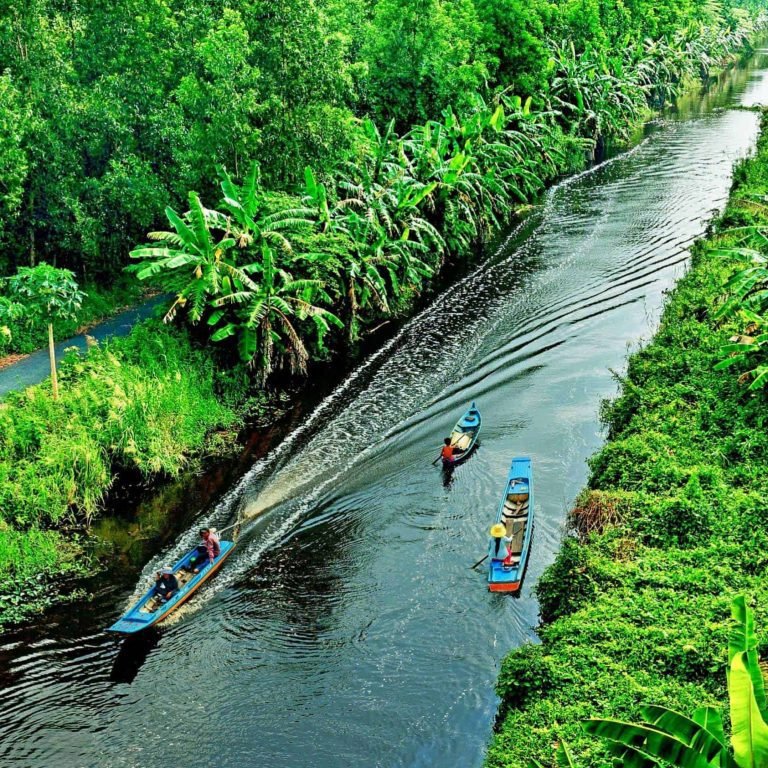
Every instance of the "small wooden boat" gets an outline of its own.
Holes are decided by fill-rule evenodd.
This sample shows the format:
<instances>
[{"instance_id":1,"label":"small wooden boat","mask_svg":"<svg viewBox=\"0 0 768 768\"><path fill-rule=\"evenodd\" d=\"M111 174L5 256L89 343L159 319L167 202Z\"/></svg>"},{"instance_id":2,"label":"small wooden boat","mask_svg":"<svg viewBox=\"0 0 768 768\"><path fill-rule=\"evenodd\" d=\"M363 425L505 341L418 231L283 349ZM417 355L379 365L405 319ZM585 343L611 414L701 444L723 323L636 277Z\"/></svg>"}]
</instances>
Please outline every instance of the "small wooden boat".
<instances>
[{"instance_id":1,"label":"small wooden boat","mask_svg":"<svg viewBox=\"0 0 768 768\"><path fill-rule=\"evenodd\" d=\"M489 556L490 565L488 579L490 592L516 592L520 589L528 558L534 518L534 501L531 460L526 457L513 459L495 525L491 529Z\"/></svg>"},{"instance_id":2,"label":"small wooden boat","mask_svg":"<svg viewBox=\"0 0 768 768\"><path fill-rule=\"evenodd\" d=\"M235 542L221 540L220 545L220 553L212 563L208 564L195 574L190 564L191 558L197 554L197 547L185 554L172 568L180 589L164 603L156 593L154 585L116 622L106 630L126 635L137 633L161 621L182 604L207 580L216 572L234 548Z\"/></svg>"},{"instance_id":3,"label":"small wooden boat","mask_svg":"<svg viewBox=\"0 0 768 768\"><path fill-rule=\"evenodd\" d=\"M456 424L450 435L450 441L455 451L451 459L442 459L443 466L447 467L454 466L467 458L475 447L482 422L482 417L474 402Z\"/></svg>"}]
</instances>

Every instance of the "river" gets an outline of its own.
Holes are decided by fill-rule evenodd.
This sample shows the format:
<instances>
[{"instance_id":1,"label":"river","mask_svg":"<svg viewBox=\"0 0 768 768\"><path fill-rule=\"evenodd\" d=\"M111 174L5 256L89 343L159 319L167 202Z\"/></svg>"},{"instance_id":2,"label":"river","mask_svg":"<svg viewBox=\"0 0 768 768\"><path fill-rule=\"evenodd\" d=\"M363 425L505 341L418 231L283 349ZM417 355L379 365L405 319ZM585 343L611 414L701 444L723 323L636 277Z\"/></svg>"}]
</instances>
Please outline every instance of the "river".
<instances>
[{"instance_id":1,"label":"river","mask_svg":"<svg viewBox=\"0 0 768 768\"><path fill-rule=\"evenodd\" d=\"M556 554L566 511L587 478L586 460L602 443L598 404L617 390L611 370L622 370L627 352L652 334L667 292L687 267L688 248L727 199L733 164L754 146L759 115L729 107L768 102L768 57L762 52L708 95L687 99L683 109L651 124L636 148L550 189L538 209L516 228L498 251L444 292L347 378L275 450L259 461L198 520L223 523L237 512L248 518L237 550L217 577L168 625L136 642L120 642L102 631L130 601L132 589L108 588L0 641L0 765L30 768L179 768L186 765L336 768L340 766L480 766L498 705L493 688L503 654L526 641L536 642L537 607L532 586ZM483 570L468 567L483 555L510 458L530 454L535 474L536 517L531 560L520 597L488 594ZM485 417L479 450L450 476L430 464L443 437L473 399ZM192 529L146 566L142 579L194 539Z\"/></svg>"}]
</instances>

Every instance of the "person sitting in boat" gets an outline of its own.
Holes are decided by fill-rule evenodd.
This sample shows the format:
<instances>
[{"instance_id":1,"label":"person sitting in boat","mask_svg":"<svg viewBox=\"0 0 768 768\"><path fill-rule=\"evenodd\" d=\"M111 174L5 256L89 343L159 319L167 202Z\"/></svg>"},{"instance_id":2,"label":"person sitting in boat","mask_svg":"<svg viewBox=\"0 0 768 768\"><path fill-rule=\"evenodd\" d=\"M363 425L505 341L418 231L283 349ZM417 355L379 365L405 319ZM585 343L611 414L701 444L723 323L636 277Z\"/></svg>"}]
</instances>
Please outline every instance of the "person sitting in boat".
<instances>
[{"instance_id":1,"label":"person sitting in boat","mask_svg":"<svg viewBox=\"0 0 768 768\"><path fill-rule=\"evenodd\" d=\"M452 461L455 453L457 453L455 446L452 445L450 437L446 437L444 440L444 445L441 451L441 458L445 461Z\"/></svg>"},{"instance_id":2,"label":"person sitting in boat","mask_svg":"<svg viewBox=\"0 0 768 768\"><path fill-rule=\"evenodd\" d=\"M158 571L155 587L156 593L160 598L164 602L171 598L179 589L179 585L172 569L167 566Z\"/></svg>"},{"instance_id":3,"label":"person sitting in boat","mask_svg":"<svg viewBox=\"0 0 768 768\"><path fill-rule=\"evenodd\" d=\"M220 544L218 536L213 529L205 528L200 530L200 535L202 539L202 543L197 548L195 553L190 560L190 566L195 574L199 573L201 569L205 567L210 563L212 564L215 559L220 553Z\"/></svg>"},{"instance_id":4,"label":"person sitting in boat","mask_svg":"<svg viewBox=\"0 0 768 768\"><path fill-rule=\"evenodd\" d=\"M491 527L490 534L494 538L494 543L492 547L491 558L493 560L507 561L511 556L511 546L512 539L506 535L506 526L502 523L496 523Z\"/></svg>"}]
</instances>

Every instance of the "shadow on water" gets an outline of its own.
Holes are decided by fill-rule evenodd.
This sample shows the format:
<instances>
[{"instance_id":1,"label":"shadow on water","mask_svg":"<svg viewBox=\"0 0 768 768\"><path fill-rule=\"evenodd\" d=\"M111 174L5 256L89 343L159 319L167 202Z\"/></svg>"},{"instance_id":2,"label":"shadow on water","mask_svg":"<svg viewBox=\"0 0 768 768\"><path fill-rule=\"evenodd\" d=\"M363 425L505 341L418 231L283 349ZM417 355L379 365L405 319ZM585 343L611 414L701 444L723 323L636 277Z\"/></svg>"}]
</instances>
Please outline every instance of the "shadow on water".
<instances>
[{"instance_id":1,"label":"shadow on water","mask_svg":"<svg viewBox=\"0 0 768 768\"><path fill-rule=\"evenodd\" d=\"M453 481L454 475L454 467L450 466L442 465L441 468L443 488L450 489Z\"/></svg>"},{"instance_id":2,"label":"shadow on water","mask_svg":"<svg viewBox=\"0 0 768 768\"><path fill-rule=\"evenodd\" d=\"M119 644L119 649L112 665L110 676L112 682L129 684L133 682L152 651L157 647L160 640L160 631L152 626L145 631L137 635L127 637L121 640L116 640Z\"/></svg>"}]
</instances>

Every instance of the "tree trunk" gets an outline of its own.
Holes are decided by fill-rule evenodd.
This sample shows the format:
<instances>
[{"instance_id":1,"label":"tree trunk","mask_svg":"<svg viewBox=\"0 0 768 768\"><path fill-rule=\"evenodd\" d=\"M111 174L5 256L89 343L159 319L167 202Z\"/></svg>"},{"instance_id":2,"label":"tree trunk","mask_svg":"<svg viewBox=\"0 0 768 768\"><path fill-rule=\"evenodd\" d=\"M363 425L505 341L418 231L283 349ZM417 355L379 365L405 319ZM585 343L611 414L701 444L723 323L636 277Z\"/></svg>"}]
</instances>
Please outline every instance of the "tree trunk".
<instances>
[{"instance_id":1,"label":"tree trunk","mask_svg":"<svg viewBox=\"0 0 768 768\"><path fill-rule=\"evenodd\" d=\"M347 293L349 313L349 323L347 331L347 345L351 348L356 338L357 320L358 306L354 282L351 276L348 281L348 288Z\"/></svg>"},{"instance_id":2,"label":"tree trunk","mask_svg":"<svg viewBox=\"0 0 768 768\"><path fill-rule=\"evenodd\" d=\"M34 206L34 192L31 192L30 207L29 237L30 245L29 258L31 267L35 267L36 263L36 250L35 229Z\"/></svg>"},{"instance_id":3,"label":"tree trunk","mask_svg":"<svg viewBox=\"0 0 768 768\"><path fill-rule=\"evenodd\" d=\"M54 401L58 401L59 397L58 383L56 365L54 345L53 327L51 322L48 325L49 347L49 353L51 369L51 375Z\"/></svg>"}]
</instances>

